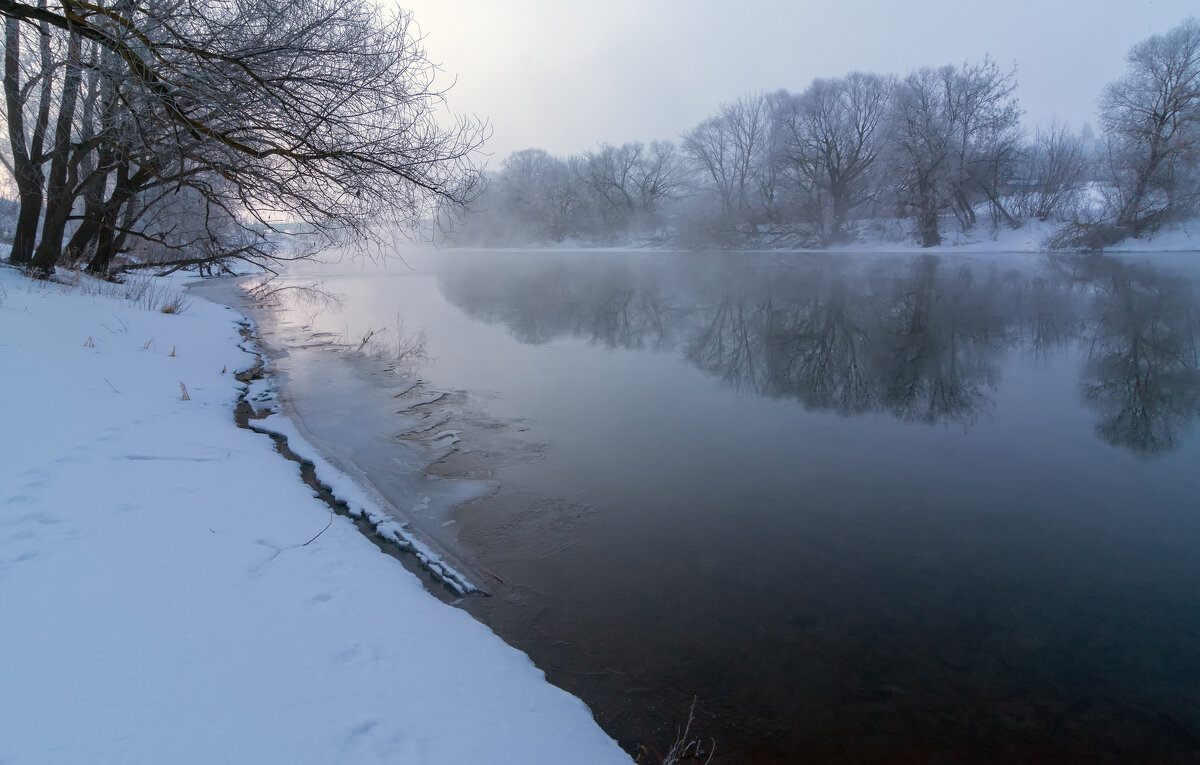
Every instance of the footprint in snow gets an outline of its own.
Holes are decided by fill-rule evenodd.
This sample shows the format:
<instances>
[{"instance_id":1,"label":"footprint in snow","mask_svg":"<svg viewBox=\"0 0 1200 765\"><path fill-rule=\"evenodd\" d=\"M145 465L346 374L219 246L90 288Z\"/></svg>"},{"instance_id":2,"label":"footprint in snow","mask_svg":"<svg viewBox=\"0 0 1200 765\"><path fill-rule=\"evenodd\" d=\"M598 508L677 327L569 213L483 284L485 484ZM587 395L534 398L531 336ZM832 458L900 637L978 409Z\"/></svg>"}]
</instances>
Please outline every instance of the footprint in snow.
<instances>
[{"instance_id":1,"label":"footprint in snow","mask_svg":"<svg viewBox=\"0 0 1200 765\"><path fill-rule=\"evenodd\" d=\"M357 725L350 729L345 737L345 742L347 746L352 746L358 743L360 739L368 735L374 729L378 726L379 722L375 720L370 720Z\"/></svg>"}]
</instances>

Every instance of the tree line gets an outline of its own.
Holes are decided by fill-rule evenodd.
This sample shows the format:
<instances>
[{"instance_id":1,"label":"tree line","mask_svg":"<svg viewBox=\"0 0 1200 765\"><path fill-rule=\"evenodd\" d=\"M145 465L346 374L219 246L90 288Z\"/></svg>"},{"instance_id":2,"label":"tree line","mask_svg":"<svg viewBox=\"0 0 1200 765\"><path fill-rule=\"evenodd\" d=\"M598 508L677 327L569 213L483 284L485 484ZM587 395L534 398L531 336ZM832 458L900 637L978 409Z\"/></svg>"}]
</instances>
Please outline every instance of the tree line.
<instances>
[{"instance_id":1,"label":"tree line","mask_svg":"<svg viewBox=\"0 0 1200 765\"><path fill-rule=\"evenodd\" d=\"M937 246L947 231L1020 226L1031 219L1064 223L1051 244L1062 247L1100 247L1200 213L1200 23L1191 17L1169 31L1137 43L1128 54L1126 75L1106 88L1099 101L1100 134L1053 124L1025 131L1016 94L1016 74L988 57L979 62L920 69L902 77L862 72L812 82L803 92L754 93L721 105L711 116L673 141L608 145L561 159L537 148L516 152L503 162L488 192L484 211L470 233L476 239L509 243L560 241L570 237L605 242L636 237L670 239L684 245L790 242L814 247L850 241L887 222L906 221L907 232L922 246Z\"/></svg>"},{"instance_id":2,"label":"tree line","mask_svg":"<svg viewBox=\"0 0 1200 765\"><path fill-rule=\"evenodd\" d=\"M48 275L60 264L80 264L96 274L108 274L121 254L124 268L154 263L176 267L244 261L264 266L337 242L368 236L383 223L410 224L467 204L481 189L481 174L471 159L486 132L478 122L438 118L443 97L407 12L388 12L365 0L64 0L57 3L0 0L4 29L3 87L7 142L0 141L0 157L17 192L10 211L11 263ZM280 241L298 223L305 235L286 247Z\"/></svg>"}]
</instances>

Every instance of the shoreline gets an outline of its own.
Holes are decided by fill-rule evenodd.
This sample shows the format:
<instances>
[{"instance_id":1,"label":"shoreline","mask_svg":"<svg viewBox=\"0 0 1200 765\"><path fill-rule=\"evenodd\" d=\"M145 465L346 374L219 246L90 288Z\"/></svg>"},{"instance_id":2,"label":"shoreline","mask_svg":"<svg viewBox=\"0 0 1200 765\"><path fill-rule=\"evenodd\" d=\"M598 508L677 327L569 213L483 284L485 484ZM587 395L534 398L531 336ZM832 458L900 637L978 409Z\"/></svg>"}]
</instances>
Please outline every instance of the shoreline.
<instances>
[{"instance_id":1,"label":"shoreline","mask_svg":"<svg viewBox=\"0 0 1200 765\"><path fill-rule=\"evenodd\" d=\"M1003 227L993 232L982 228L968 232L944 231L942 244L925 248L915 242L915 237L902 239L877 238L844 243L826 247L766 247L749 242L720 244L698 248L675 246L661 240L631 240L607 245L575 239L560 242L492 247L472 244L456 245L451 243L443 249L453 250L521 252L526 251L571 253L606 251L631 253L646 252L698 253L725 252L740 254L818 255L835 254L902 255L908 254L957 255L995 255L1018 254L1087 255L1087 250L1047 250L1042 243L1065 224L1031 220L1018 229ZM1127 239L1103 249L1103 254L1115 255L1158 252L1171 253L1200 251L1200 218L1168 225L1145 239Z\"/></svg>"},{"instance_id":2,"label":"shoreline","mask_svg":"<svg viewBox=\"0 0 1200 765\"><path fill-rule=\"evenodd\" d=\"M234 419L239 427L270 438L277 452L284 458L299 465L300 479L333 513L352 521L358 530L383 553L394 558L411 573L420 578L428 593L451 605L463 596L473 594L484 596L490 594L468 584L459 574L420 550L410 541L383 525L390 521L379 509L369 510L340 497L334 487L321 478L332 470L342 481L348 479L327 463L320 472L314 459L293 449L293 442L300 441L298 448L322 459L315 447L294 435L290 436L277 428L255 425L276 413L272 406L274 395L269 393L252 396L254 383L261 381L270 386L272 374L258 346L259 340L251 323L247 322L242 325L241 333L250 353L258 357L255 365L236 374L235 378L244 383L245 389L235 406ZM323 530L305 544L309 544L322 534ZM254 402L267 405L260 408Z\"/></svg>"},{"instance_id":3,"label":"shoreline","mask_svg":"<svg viewBox=\"0 0 1200 765\"><path fill-rule=\"evenodd\" d=\"M369 482L364 486L345 470L332 462L329 455L315 444L304 428L303 418L289 408L278 380L287 375L272 367L272 360L288 353L287 348L274 348L260 334L260 319L247 319L240 324L246 352L258 358L257 376L246 382L261 389L256 394L249 386L243 400L248 410L237 416L239 426L270 437L281 455L300 466L303 481L334 511L350 519L369 540L401 562L407 570L421 578L431 594L449 604L465 596L490 596L478 577L469 576L452 551L439 546L416 526L413 519ZM186 287L189 293L244 314L249 308L238 296L235 279L196 281ZM268 317L273 309L265 307L256 309Z\"/></svg>"},{"instance_id":4,"label":"shoreline","mask_svg":"<svg viewBox=\"0 0 1200 765\"><path fill-rule=\"evenodd\" d=\"M186 754L194 761L276 763L333 762L524 763L534 759L629 763L629 757L598 727L584 703L548 683L531 661L460 609L448 608L349 521L318 500L268 441L232 422L239 395L253 401L262 389L235 381L233 372L251 366L233 311L199 298L174 316L120 297L112 286L82 278L76 287L34 282L7 268L0 270L0 341L11 373L0 378L7 433L0 450L0 591L7 612L0 650L21 660L0 664L0 759L11 762L165 761ZM61 720L70 721L72 735L61 736Z\"/></svg>"}]
</instances>

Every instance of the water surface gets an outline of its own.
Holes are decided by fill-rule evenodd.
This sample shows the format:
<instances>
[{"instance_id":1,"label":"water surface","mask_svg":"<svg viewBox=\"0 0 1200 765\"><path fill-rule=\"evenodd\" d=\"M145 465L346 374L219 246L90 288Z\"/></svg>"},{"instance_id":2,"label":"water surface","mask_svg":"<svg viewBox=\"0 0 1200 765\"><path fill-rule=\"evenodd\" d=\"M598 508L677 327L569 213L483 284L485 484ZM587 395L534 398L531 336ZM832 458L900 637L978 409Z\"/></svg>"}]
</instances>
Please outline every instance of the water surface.
<instances>
[{"instance_id":1,"label":"water surface","mask_svg":"<svg viewBox=\"0 0 1200 765\"><path fill-rule=\"evenodd\" d=\"M287 284L316 286L342 300L336 307L286 292L271 337L291 351L282 362L288 402L310 437L344 467L369 482L492 595L467 597L461 604L534 659L553 682L582 697L624 746L666 750L697 696L695 732L717 741L717 762L1195 761L1200 754L1200 455L1194 424L1200 412L1198 255L1075 258L613 253L406 252L405 263L308 266L289 272ZM414 483L412 472L431 462L430 477Z\"/></svg>"}]
</instances>

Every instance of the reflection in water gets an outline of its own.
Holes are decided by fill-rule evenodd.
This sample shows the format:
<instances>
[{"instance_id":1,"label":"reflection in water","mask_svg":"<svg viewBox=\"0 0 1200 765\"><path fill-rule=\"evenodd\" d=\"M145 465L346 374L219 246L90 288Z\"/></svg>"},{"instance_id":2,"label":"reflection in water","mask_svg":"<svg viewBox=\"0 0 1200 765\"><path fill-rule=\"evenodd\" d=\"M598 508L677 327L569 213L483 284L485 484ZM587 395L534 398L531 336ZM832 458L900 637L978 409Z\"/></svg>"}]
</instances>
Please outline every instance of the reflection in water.
<instances>
[{"instance_id":1,"label":"reflection in water","mask_svg":"<svg viewBox=\"0 0 1200 765\"><path fill-rule=\"evenodd\" d=\"M461 605L534 659L552 681L585 698L603 725L628 747L669 744L696 696L697 732L718 739L716 763L866 762L1194 762L1200 727L1200 544L1198 439L1189 437L1198 397L1196 268L1184 263L1188 278L1109 258L1063 259L635 253L438 253L401 273L310 270L291 278L321 278L346 299L344 313L310 317L307 305L289 313L300 347L289 361L288 395L309 430L333 444L424 532L460 557L493 594ZM384 371L411 346L397 328L397 307L428 340L421 395L454 394L419 413L394 414L403 379ZM419 441L399 434L443 431L465 448L441 447L431 481L391 481L396 465ZM496 493L475 504L439 504L437 493L461 478L493 480ZM359 353L329 354L309 338L337 336ZM381 335L388 351L380 361L367 356ZM354 356L353 375L329 359Z\"/></svg>"},{"instance_id":2,"label":"reflection in water","mask_svg":"<svg viewBox=\"0 0 1200 765\"><path fill-rule=\"evenodd\" d=\"M1198 370L1197 335L1200 325L1195 284L1142 266L1099 260L1086 262L1082 276L1094 291L1093 316L1084 334L1091 347L1081 383L1084 400L1101 415L1095 431L1104 441L1149 455L1178 449L1181 436L1200 413L1200 374Z\"/></svg>"},{"instance_id":3,"label":"reflection in water","mask_svg":"<svg viewBox=\"0 0 1200 765\"><path fill-rule=\"evenodd\" d=\"M999 376L996 360L1004 333L1004 318L995 311L995 274L985 274L982 279L965 267L943 274L937 258L926 256L916 261L910 272L892 282L875 314L881 318L875 346L880 362L877 376L883 392L882 405L898 417L928 421L970 421L984 405Z\"/></svg>"},{"instance_id":4,"label":"reflection in water","mask_svg":"<svg viewBox=\"0 0 1200 765\"><path fill-rule=\"evenodd\" d=\"M1038 272L1001 271L993 264L947 263L932 255L865 263L860 259L825 255L773 265L705 262L693 281L679 285L677 271L595 259L565 263L560 256L528 255L516 268L510 259L494 266L482 258L440 269L444 293L470 316L503 324L522 343L543 344L567 335L611 348L677 350L694 366L734 387L770 397L797 399L808 408L842 413L885 412L904 420L968 425L991 408L1005 353L1017 351L1043 357L1071 344L1082 344L1087 354L1080 385L1085 402L1099 415L1095 434L1110 444L1148 455L1171 451L1200 412L1197 330L1199 323L1195 282L1149 268L1102 257L1054 261Z\"/></svg>"}]
</instances>

